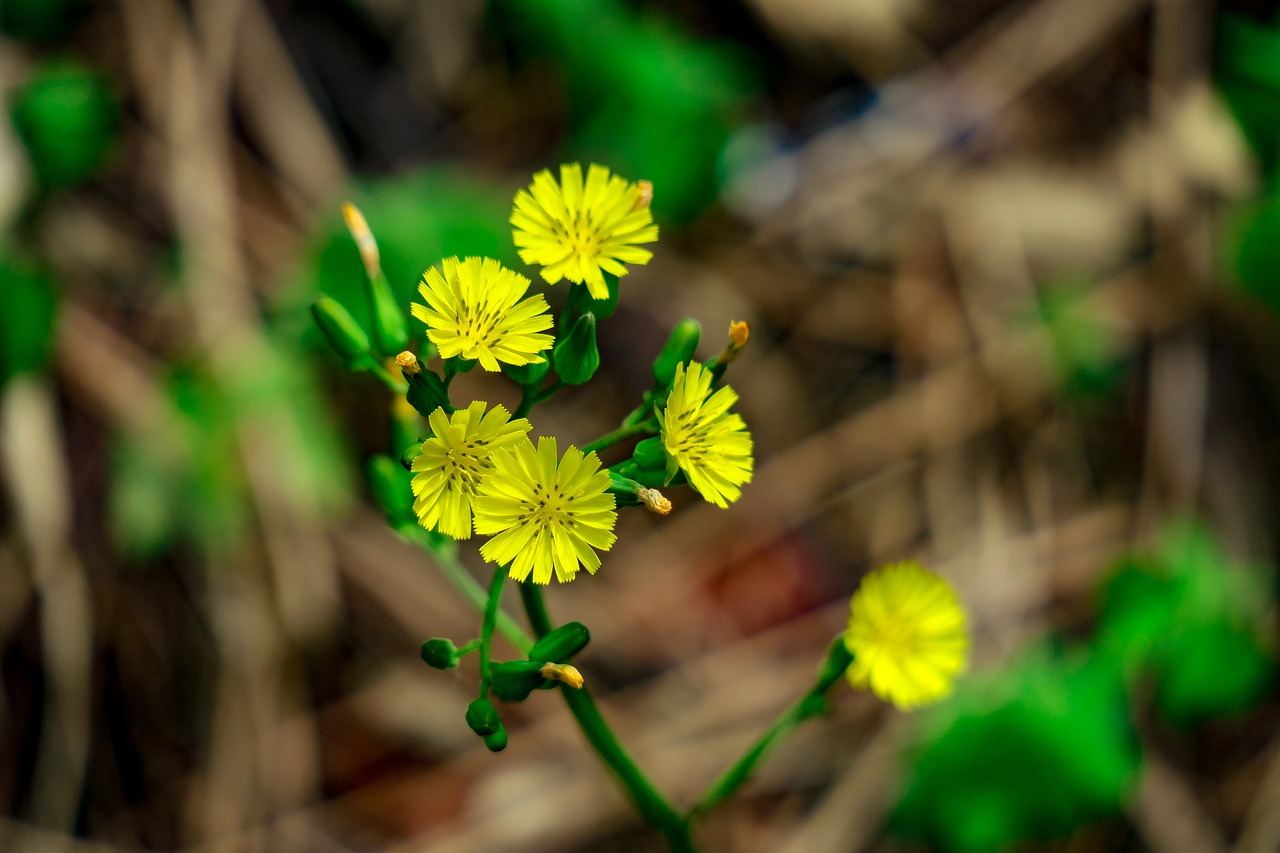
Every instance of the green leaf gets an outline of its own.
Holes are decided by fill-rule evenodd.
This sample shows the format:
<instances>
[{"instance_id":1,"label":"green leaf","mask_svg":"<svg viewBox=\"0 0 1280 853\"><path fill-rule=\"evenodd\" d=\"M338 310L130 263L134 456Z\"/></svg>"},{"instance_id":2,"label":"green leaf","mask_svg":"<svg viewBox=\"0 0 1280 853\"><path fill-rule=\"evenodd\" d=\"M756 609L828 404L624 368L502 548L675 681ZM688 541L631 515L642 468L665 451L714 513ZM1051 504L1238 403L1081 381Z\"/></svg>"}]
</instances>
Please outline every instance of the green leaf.
<instances>
[{"instance_id":1,"label":"green leaf","mask_svg":"<svg viewBox=\"0 0 1280 853\"><path fill-rule=\"evenodd\" d=\"M6 256L0 256L0 387L15 375L42 369L49 359L57 302L57 294L52 280L34 266Z\"/></svg>"}]
</instances>

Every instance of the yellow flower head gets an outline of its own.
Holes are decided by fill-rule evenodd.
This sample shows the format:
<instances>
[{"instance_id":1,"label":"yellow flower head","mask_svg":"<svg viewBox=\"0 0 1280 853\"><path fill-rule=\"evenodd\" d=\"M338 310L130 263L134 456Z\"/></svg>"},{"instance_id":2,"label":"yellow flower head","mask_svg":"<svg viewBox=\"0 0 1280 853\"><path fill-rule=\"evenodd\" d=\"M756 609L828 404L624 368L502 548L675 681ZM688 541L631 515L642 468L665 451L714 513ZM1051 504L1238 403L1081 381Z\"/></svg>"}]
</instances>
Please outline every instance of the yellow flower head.
<instances>
[{"instance_id":1,"label":"yellow flower head","mask_svg":"<svg viewBox=\"0 0 1280 853\"><path fill-rule=\"evenodd\" d=\"M461 262L454 256L427 271L418 289L426 304L411 304L411 315L427 324L429 340L436 345L442 358L459 357L478 360L485 370L498 371L500 362L517 365L543 362L540 352L550 348L554 340L550 334L538 334L554 324L545 299L541 294L522 299L530 284L529 279L504 267L494 259L470 257Z\"/></svg>"},{"instance_id":2,"label":"yellow flower head","mask_svg":"<svg viewBox=\"0 0 1280 853\"><path fill-rule=\"evenodd\" d=\"M637 245L657 241L658 231L639 185L612 174L603 166L591 164L584 183L580 164L562 165L558 184L548 169L536 174L530 187L517 193L510 221L515 227L513 238L523 262L542 266L541 276L552 285L564 278L587 287L593 300L609 297L602 270L622 278L629 271L624 264L647 264L653 253Z\"/></svg>"},{"instance_id":3,"label":"yellow flower head","mask_svg":"<svg viewBox=\"0 0 1280 853\"><path fill-rule=\"evenodd\" d=\"M494 451L510 447L522 440L531 428L530 422L523 418L511 422L507 409L499 405L485 414L486 402L478 401L448 417L443 408L437 408L427 419L434 435L423 442L420 454L414 458L411 468L415 475L410 483L415 497L414 508L421 525L457 539L470 538L472 531L472 506L477 485L494 470L491 455Z\"/></svg>"},{"instance_id":4,"label":"yellow flower head","mask_svg":"<svg viewBox=\"0 0 1280 853\"><path fill-rule=\"evenodd\" d=\"M614 496L608 492L611 480L595 453L585 454L571 445L558 462L556 439L541 437L536 450L527 438L508 451L494 456L494 471L482 480L475 501L475 531L493 537L481 547L481 556L491 563L510 564L510 577L521 582L532 574L535 583L549 584L553 573L559 582L571 582L581 565L594 574L601 562L594 550L609 550L616 538L612 531L617 519Z\"/></svg>"},{"instance_id":5,"label":"yellow flower head","mask_svg":"<svg viewBox=\"0 0 1280 853\"><path fill-rule=\"evenodd\" d=\"M968 645L965 614L948 582L911 560L882 567L866 576L851 600L851 615L843 640L854 659L845 674L852 685L860 690L869 687L876 695L906 710L942 699L951 692L954 678L965 668Z\"/></svg>"},{"instance_id":6,"label":"yellow flower head","mask_svg":"<svg viewBox=\"0 0 1280 853\"><path fill-rule=\"evenodd\" d=\"M753 469L752 438L741 417L728 411L739 397L727 385L710 394L712 375L700 363L692 362L687 366L678 364L661 423L661 435L667 455L686 475L691 485L707 500L723 508L740 496L741 486L751 480Z\"/></svg>"}]
</instances>

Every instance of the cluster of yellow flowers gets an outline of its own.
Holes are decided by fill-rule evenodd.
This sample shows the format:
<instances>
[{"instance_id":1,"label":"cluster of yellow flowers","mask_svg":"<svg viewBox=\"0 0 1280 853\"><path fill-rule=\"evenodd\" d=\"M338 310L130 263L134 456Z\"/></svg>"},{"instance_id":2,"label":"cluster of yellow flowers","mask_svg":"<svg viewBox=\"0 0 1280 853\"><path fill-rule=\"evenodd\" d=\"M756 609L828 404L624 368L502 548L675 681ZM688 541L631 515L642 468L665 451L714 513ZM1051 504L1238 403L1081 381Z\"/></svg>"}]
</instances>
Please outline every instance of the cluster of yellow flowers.
<instances>
[{"instance_id":1,"label":"cluster of yellow flowers","mask_svg":"<svg viewBox=\"0 0 1280 853\"><path fill-rule=\"evenodd\" d=\"M542 583L571 581L581 567L593 574L601 564L597 552L612 547L617 514L610 476L595 453L568 446L560 456L555 438L539 438L536 447L527 434L533 429L527 418L513 418L505 408L478 401L449 415L442 406L428 416L431 433L412 462L414 509L421 525L460 540L476 533L493 537L480 550L486 561L510 565L510 577ZM655 242L659 233L648 207L651 189L645 182L631 183L594 164L584 178L579 164L561 166L559 182L546 169L516 195L512 214L513 238L523 261L541 266L541 275L551 285L563 279L586 287L592 300L609 298L605 275L626 276L628 264L646 264L653 254L638 244ZM487 371L542 363L555 342L548 303L542 294L527 295L531 280L489 258L449 258L427 271L419 290L424 303L411 305L412 316L426 324L427 336L442 357L474 360ZM657 430L668 455L668 482L682 470L690 486L721 508L736 499L753 472L751 437L741 417L728 411L739 398L728 386L712 391L712 372L697 362L678 365ZM670 507L656 490L642 493L645 504ZM746 324L735 324L737 349L745 342Z\"/></svg>"}]
</instances>

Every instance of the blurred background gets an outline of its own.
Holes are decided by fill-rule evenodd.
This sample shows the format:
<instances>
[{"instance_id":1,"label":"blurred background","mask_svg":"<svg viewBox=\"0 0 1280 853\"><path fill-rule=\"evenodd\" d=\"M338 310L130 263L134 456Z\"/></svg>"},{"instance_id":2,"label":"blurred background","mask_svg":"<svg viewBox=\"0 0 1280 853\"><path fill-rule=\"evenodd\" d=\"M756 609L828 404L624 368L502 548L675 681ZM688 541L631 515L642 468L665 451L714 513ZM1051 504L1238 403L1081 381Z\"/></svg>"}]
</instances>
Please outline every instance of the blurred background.
<instances>
[{"instance_id":1,"label":"blurred background","mask_svg":"<svg viewBox=\"0 0 1280 853\"><path fill-rule=\"evenodd\" d=\"M914 556L955 583L972 617L972 672L943 707L907 715L838 685L829 715L785 741L741 795L698 825L707 851L1280 850L1280 716L1274 637L1280 470L1280 26L1269 2L1168 0L700 0L2 0L0 17L0 601L0 846L6 850L449 851L643 851L660 849L549 693L504 708L512 745L492 756L462 720L476 682L475 662L437 673L416 658L426 636L475 637L479 621L422 552L389 531L363 483L362 464L389 446L389 391L341 368L311 326L308 305L323 292L365 313L359 256L338 215L344 199L364 209L396 293L407 305L421 271L446 255L487 254L519 267L506 222L513 193L539 169L579 159L652 181L661 236L654 261L623 280L619 311L601 326L602 372L534 413L535 432L582 444L613 427L649 385L649 363L673 323L687 315L704 324L702 358L718 353L731 319L751 322L751 346L728 374L757 443L757 475L739 502L722 511L678 490L669 519L628 511L600 574L548 592L554 619L587 622L594 640L577 661L623 740L675 801L687 806L807 685L862 573L887 561ZM503 380L468 374L454 399L517 400Z\"/></svg>"}]
</instances>

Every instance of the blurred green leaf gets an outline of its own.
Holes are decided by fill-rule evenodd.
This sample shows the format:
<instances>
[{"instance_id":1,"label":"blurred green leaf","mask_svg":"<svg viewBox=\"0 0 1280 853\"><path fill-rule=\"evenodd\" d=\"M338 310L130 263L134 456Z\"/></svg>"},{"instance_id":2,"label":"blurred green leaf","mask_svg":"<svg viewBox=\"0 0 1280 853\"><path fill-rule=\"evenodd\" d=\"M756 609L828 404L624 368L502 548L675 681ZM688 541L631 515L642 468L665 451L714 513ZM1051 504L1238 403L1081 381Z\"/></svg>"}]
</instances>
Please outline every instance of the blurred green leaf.
<instances>
[{"instance_id":1,"label":"blurred green leaf","mask_svg":"<svg viewBox=\"0 0 1280 853\"><path fill-rule=\"evenodd\" d=\"M0 387L17 374L41 369L48 360L58 295L52 280L36 267L8 256L0 256Z\"/></svg>"},{"instance_id":2,"label":"blurred green leaf","mask_svg":"<svg viewBox=\"0 0 1280 853\"><path fill-rule=\"evenodd\" d=\"M1037 649L985 684L974 678L935 720L932 730L908 757L906 787L889 821L894 833L931 843L945 850L972 853L1003 849L1019 842L1060 836L1092 821L1119 813L1135 779L1141 753L1128 721L1127 701L1121 683L1104 667L1093 666L1081 657L1058 657Z\"/></svg>"},{"instance_id":3,"label":"blurred green leaf","mask_svg":"<svg viewBox=\"0 0 1280 853\"><path fill-rule=\"evenodd\" d=\"M600 162L628 178L652 180L655 190L652 206L658 216L688 222L716 197L716 163L731 130L738 122L747 99L761 86L747 56L737 44L697 40L658 16L641 16L617 0L500 0L493 4L506 34L528 55L551 63L562 72L571 104L573 127L565 158Z\"/></svg>"},{"instance_id":4,"label":"blurred green leaf","mask_svg":"<svg viewBox=\"0 0 1280 853\"><path fill-rule=\"evenodd\" d=\"M1228 558L1210 531L1201 524L1186 522L1169 527L1154 558L1122 560L1107 584L1099 626L1098 659L1111 662L1132 678L1147 673L1156 680L1156 705L1165 718L1184 727L1247 709L1263 699L1275 675L1275 664L1263 646L1259 635L1261 623L1273 599L1261 574Z\"/></svg>"},{"instance_id":5,"label":"blurred green leaf","mask_svg":"<svg viewBox=\"0 0 1280 853\"><path fill-rule=\"evenodd\" d=\"M47 187L67 186L85 180L100 166L114 145L118 125L117 106L102 75L72 61L58 60L39 67L15 94L11 109L11 115L15 130L27 149L35 172L41 184Z\"/></svg>"}]
</instances>

